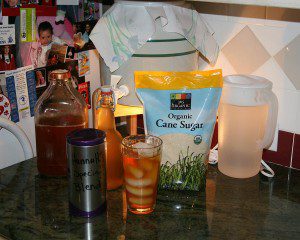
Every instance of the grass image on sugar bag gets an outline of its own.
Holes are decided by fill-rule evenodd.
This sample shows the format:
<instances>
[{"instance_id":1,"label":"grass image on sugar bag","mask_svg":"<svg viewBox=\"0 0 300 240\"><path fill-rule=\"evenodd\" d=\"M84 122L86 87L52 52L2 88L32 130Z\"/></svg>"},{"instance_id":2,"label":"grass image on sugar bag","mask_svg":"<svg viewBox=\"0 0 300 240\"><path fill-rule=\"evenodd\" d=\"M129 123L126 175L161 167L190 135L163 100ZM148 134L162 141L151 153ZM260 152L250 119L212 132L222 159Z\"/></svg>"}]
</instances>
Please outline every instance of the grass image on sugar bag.
<instances>
[{"instance_id":1,"label":"grass image on sugar bag","mask_svg":"<svg viewBox=\"0 0 300 240\"><path fill-rule=\"evenodd\" d=\"M163 189L184 190L198 190L205 186L205 175L207 167L206 160L208 155L204 154L199 154L197 155L193 152L189 153L189 147L184 155L181 151L178 157L178 160L174 165L167 161L166 163L161 165L160 176L159 189Z\"/></svg>"},{"instance_id":2,"label":"grass image on sugar bag","mask_svg":"<svg viewBox=\"0 0 300 240\"><path fill-rule=\"evenodd\" d=\"M205 185L205 174L207 166L207 154L209 150L207 145L204 141L199 145L194 136L189 134L176 133L174 134L168 134L160 136L164 143L162 157L163 161L161 165L160 173L160 177L159 188L162 189L185 190L198 190Z\"/></svg>"}]
</instances>

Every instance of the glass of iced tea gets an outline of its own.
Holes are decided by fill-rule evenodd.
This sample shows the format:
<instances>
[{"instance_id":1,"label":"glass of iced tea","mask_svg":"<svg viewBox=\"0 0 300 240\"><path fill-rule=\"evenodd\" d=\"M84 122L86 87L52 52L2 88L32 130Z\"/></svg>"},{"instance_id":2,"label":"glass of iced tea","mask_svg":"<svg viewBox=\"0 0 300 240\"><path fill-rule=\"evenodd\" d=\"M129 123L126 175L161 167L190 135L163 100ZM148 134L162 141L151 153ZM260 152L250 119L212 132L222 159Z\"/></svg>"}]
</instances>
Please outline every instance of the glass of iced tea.
<instances>
[{"instance_id":1,"label":"glass of iced tea","mask_svg":"<svg viewBox=\"0 0 300 240\"><path fill-rule=\"evenodd\" d=\"M156 203L157 187L158 182L162 148L162 140L157 137L149 135L132 135L124 138L122 142L122 149L124 172L124 177L128 210L136 214L147 214L153 211Z\"/></svg>"}]
</instances>

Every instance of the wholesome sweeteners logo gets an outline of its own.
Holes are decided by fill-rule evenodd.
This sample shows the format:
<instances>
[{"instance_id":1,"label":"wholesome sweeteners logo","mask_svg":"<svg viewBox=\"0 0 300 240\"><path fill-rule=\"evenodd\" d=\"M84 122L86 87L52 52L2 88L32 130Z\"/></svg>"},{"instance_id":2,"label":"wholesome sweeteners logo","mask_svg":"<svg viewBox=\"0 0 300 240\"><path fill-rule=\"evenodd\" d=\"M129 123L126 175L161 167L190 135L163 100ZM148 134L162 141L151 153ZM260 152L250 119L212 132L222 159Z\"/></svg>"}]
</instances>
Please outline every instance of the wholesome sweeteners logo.
<instances>
[{"instance_id":1,"label":"wholesome sweeteners logo","mask_svg":"<svg viewBox=\"0 0 300 240\"><path fill-rule=\"evenodd\" d=\"M191 108L191 93L171 93L170 96L170 110L190 110Z\"/></svg>"}]
</instances>

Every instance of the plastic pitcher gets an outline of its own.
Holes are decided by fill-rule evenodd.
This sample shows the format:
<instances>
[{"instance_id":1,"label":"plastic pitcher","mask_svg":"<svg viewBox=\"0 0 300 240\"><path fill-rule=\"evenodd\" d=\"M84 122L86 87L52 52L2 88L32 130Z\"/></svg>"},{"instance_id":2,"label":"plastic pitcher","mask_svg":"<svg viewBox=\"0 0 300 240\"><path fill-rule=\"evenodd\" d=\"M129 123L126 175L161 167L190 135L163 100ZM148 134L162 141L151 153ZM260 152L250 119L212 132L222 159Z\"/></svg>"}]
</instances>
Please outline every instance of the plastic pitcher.
<instances>
[{"instance_id":1,"label":"plastic pitcher","mask_svg":"<svg viewBox=\"0 0 300 240\"><path fill-rule=\"evenodd\" d=\"M278 104L277 98L272 91L272 83L267 79L260 77L248 75L232 75L224 77L224 82L223 91L219 108L219 118L218 127L219 131L218 140L219 145L218 154L218 168L224 174L231 177L240 178L246 178L254 176L259 173L263 149L269 146L273 140L277 122Z\"/></svg>"}]
</instances>

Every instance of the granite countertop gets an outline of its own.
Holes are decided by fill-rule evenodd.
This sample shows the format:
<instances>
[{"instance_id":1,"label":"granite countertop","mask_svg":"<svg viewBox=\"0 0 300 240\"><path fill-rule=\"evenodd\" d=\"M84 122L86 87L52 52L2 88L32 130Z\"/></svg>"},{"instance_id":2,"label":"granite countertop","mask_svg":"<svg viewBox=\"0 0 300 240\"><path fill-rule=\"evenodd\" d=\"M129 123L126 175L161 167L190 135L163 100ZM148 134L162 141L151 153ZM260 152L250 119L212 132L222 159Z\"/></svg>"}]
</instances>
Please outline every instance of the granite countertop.
<instances>
[{"instance_id":1,"label":"granite countertop","mask_svg":"<svg viewBox=\"0 0 300 240\"><path fill-rule=\"evenodd\" d=\"M70 217L68 211L68 194L66 178L43 178L38 176L36 168L36 159L31 159L0 171L0 234L9 239L48 239L163 239L291 239L300 239L300 172L275 165L271 165L276 173L275 178L271 180L258 176L248 179L240 180L229 178L218 172L216 167L210 166L207 176L206 189L198 193L192 192L159 192L156 209L152 214L141 216L127 213L125 197L122 189L108 192L107 212L97 217L89 219Z\"/></svg>"}]
</instances>

